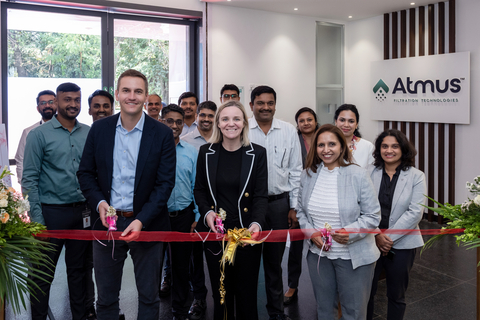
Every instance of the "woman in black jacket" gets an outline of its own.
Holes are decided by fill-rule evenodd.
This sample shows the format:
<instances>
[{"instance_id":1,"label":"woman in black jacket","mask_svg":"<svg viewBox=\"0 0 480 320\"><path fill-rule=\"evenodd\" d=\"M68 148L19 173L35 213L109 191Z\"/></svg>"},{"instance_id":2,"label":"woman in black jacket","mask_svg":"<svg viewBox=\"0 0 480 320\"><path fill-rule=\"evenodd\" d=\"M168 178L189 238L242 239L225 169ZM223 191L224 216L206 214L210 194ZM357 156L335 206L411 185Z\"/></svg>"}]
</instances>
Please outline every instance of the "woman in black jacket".
<instances>
[{"instance_id":1,"label":"woman in black jacket","mask_svg":"<svg viewBox=\"0 0 480 320\"><path fill-rule=\"evenodd\" d=\"M197 227L197 231L207 231L218 232L215 222L216 215L222 210L226 212L226 218L223 222L225 230L236 228L248 228L254 238L256 233L262 230L267 209L268 200L266 151L263 147L249 142L248 135L249 130L247 116L243 105L237 101L229 101L219 107L217 112L211 142L200 148L197 164L197 173L194 191L196 201L201 217ZM261 245L248 245L244 247L238 246L234 266L226 264L224 285L226 292L225 301L227 319L246 319L253 320L258 319L257 306L257 290L258 278L261 256ZM219 320L224 318L224 308L220 303L220 265L219 261L223 255L221 238L219 241L207 241L204 246L214 299L214 319Z\"/></svg>"}]
</instances>

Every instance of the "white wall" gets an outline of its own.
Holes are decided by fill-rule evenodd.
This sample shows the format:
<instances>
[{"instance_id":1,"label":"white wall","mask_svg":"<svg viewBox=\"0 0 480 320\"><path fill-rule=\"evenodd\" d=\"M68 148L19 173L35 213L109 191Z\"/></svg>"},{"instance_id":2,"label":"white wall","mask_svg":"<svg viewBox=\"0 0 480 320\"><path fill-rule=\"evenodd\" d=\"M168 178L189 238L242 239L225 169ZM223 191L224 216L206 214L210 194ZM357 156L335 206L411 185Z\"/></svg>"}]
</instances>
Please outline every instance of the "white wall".
<instances>
[{"instance_id":1,"label":"white wall","mask_svg":"<svg viewBox=\"0 0 480 320\"><path fill-rule=\"evenodd\" d=\"M294 124L294 115L301 106L309 106L315 109L315 27L317 19L312 17L274 13L263 11L225 6L214 4L208 4L208 46L209 50L208 65L208 98L219 103L220 89L225 83L232 83L245 88L245 98L242 102L249 111L250 85L266 84L274 88L277 93L277 106L276 117Z\"/></svg>"},{"instance_id":2,"label":"white wall","mask_svg":"<svg viewBox=\"0 0 480 320\"><path fill-rule=\"evenodd\" d=\"M457 33L457 52L471 51L471 120L470 125L456 125L456 203L462 202L469 196L465 188L465 181L472 181L474 177L480 174L480 149L477 142L480 131L480 113L477 106L480 102L480 93L478 89L480 85L480 39L477 34L477 23L480 4L479 0L457 0L457 13L456 17ZM370 76L370 62L383 59L383 16L346 23L345 74L345 102L355 103L359 109L361 116L360 126L365 138L372 141L378 133L383 130L382 122L370 120L370 103L372 96Z\"/></svg>"},{"instance_id":3,"label":"white wall","mask_svg":"<svg viewBox=\"0 0 480 320\"><path fill-rule=\"evenodd\" d=\"M461 52L470 51L471 77L471 95L470 100L471 106L470 125L456 125L456 203L463 202L469 195L465 188L465 182L468 181L472 182L474 177L480 174L480 148L477 142L480 135L480 112L479 108L480 100L480 61L480 38L478 35L478 13L480 13L480 2L477 0L456 0L457 9L456 21L457 29L457 52Z\"/></svg>"}]
</instances>

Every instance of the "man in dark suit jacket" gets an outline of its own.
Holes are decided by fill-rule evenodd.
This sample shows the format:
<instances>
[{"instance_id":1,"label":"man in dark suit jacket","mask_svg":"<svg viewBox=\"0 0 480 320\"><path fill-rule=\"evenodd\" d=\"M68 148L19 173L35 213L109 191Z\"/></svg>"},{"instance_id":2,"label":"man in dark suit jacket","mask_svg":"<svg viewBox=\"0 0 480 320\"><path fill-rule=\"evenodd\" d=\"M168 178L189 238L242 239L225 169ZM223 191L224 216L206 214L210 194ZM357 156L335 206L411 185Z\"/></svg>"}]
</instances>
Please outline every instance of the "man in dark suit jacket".
<instances>
[{"instance_id":1,"label":"man in dark suit jacket","mask_svg":"<svg viewBox=\"0 0 480 320\"><path fill-rule=\"evenodd\" d=\"M78 174L81 190L92 208L96 208L100 221L93 220L96 229L107 229L106 214L109 206L114 206L117 214L117 230L123 231L119 241L110 241L103 244L93 241L95 275L98 294L97 307L98 319L118 319L119 299L124 261L129 250L133 260L138 296L138 319L159 319L159 300L158 291L162 261L162 242L135 242L141 231L170 231L170 226L167 205L175 180L175 170L176 162L175 145L171 129L145 115L142 110L145 101L148 95L148 85L146 77L136 70L127 70L119 77L115 96L121 107L121 113L95 122L87 138Z\"/></svg>"}]
</instances>

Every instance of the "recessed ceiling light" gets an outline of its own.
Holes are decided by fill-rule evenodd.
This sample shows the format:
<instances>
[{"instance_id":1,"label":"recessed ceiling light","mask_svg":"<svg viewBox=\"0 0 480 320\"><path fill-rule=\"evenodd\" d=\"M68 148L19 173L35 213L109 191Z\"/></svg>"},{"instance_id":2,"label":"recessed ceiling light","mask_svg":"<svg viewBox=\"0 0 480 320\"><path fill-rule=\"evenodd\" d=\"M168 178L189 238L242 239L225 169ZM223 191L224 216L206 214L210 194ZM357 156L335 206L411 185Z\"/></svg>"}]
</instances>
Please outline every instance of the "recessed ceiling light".
<instances>
[{"instance_id":1,"label":"recessed ceiling light","mask_svg":"<svg viewBox=\"0 0 480 320\"><path fill-rule=\"evenodd\" d=\"M351 17L353 16L348 16L349 19L353 18Z\"/></svg>"},{"instance_id":2,"label":"recessed ceiling light","mask_svg":"<svg viewBox=\"0 0 480 320\"><path fill-rule=\"evenodd\" d=\"M411 2L410 5L412 5L412 6L416 4L413 2Z\"/></svg>"},{"instance_id":3,"label":"recessed ceiling light","mask_svg":"<svg viewBox=\"0 0 480 320\"><path fill-rule=\"evenodd\" d=\"M298 8L294 8L295 11L298 11Z\"/></svg>"}]
</instances>

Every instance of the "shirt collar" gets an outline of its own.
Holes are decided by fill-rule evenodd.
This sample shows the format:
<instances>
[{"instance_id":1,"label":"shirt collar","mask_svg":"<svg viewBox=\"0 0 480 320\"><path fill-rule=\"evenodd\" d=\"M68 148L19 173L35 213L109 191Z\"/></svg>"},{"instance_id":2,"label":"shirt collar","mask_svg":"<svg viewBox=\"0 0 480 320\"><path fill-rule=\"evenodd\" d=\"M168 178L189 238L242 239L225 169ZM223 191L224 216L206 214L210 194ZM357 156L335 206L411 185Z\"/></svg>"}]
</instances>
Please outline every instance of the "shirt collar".
<instances>
[{"instance_id":1,"label":"shirt collar","mask_svg":"<svg viewBox=\"0 0 480 320\"><path fill-rule=\"evenodd\" d=\"M143 111L141 117L139 120L132 131L137 130L138 130L141 132L143 132L144 123L145 121L145 114ZM121 128L127 130L122 126L121 117L121 113L118 118L116 126L118 129L119 125Z\"/></svg>"},{"instance_id":2,"label":"shirt collar","mask_svg":"<svg viewBox=\"0 0 480 320\"><path fill-rule=\"evenodd\" d=\"M274 117L272 121L271 129L281 129L280 122ZM254 128L259 127L257 128L261 129L259 126L257 121L256 121L255 117L252 117L252 125L249 127Z\"/></svg>"},{"instance_id":3,"label":"shirt collar","mask_svg":"<svg viewBox=\"0 0 480 320\"><path fill-rule=\"evenodd\" d=\"M176 145L179 146L180 146L184 148L185 147L185 143L187 143L181 139L180 139L178 144Z\"/></svg>"},{"instance_id":4,"label":"shirt collar","mask_svg":"<svg viewBox=\"0 0 480 320\"><path fill-rule=\"evenodd\" d=\"M58 121L57 116L58 115L54 115L50 121L51 121L53 128L57 129L58 128L62 128L66 130L68 130ZM72 132L78 128L79 127L79 123L76 119L75 121L75 124L73 129Z\"/></svg>"}]
</instances>

